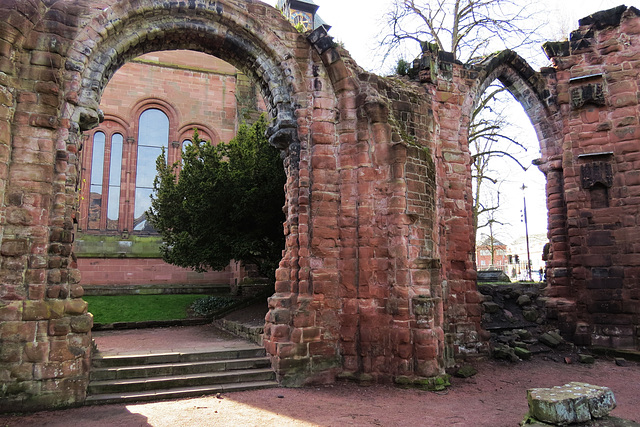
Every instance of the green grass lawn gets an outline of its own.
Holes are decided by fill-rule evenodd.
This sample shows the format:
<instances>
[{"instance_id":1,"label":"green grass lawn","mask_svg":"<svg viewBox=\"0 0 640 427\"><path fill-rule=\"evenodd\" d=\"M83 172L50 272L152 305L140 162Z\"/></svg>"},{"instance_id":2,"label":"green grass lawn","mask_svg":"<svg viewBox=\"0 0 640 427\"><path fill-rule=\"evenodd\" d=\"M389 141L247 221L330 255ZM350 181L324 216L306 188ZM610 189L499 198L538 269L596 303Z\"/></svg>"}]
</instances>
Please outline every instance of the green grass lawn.
<instances>
[{"instance_id":1,"label":"green grass lawn","mask_svg":"<svg viewBox=\"0 0 640 427\"><path fill-rule=\"evenodd\" d=\"M110 296L85 296L84 300L88 302L88 309L94 316L94 323L104 323L183 319L187 318L187 310L194 300L208 296L206 295L180 294L172 295L132 295Z\"/></svg>"}]
</instances>

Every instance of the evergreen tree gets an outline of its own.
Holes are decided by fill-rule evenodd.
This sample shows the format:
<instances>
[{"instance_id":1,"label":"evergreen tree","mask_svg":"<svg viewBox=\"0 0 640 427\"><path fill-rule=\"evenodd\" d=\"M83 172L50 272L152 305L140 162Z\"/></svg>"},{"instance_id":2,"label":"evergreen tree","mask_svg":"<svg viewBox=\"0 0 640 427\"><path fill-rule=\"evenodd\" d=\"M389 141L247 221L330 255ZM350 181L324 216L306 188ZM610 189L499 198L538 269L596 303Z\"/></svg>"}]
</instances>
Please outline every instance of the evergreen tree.
<instances>
[{"instance_id":1,"label":"evergreen tree","mask_svg":"<svg viewBox=\"0 0 640 427\"><path fill-rule=\"evenodd\" d=\"M163 258L166 262L198 271L222 270L233 260L256 265L260 274L273 282L275 270L281 258L284 245L283 223L284 187L286 179L280 153L269 144L265 135L267 126L264 115L252 126L242 125L232 142L215 145L201 139L195 130L192 143L183 148L182 164L167 165L165 153L158 157L156 164L157 172L151 206L147 213L148 219L154 228L162 235L164 242L161 248Z\"/></svg>"}]
</instances>

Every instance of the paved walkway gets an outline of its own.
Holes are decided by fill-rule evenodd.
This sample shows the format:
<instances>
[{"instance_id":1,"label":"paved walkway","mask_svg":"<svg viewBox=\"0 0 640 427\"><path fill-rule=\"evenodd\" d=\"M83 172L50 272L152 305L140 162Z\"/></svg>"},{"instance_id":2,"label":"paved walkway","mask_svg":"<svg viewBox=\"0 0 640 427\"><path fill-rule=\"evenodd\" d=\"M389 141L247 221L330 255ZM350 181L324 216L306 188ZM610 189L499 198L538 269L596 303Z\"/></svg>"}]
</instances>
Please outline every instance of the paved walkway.
<instances>
[{"instance_id":1,"label":"paved walkway","mask_svg":"<svg viewBox=\"0 0 640 427\"><path fill-rule=\"evenodd\" d=\"M609 359L599 360L595 365L567 364L537 358L532 361L513 364L496 361L479 362L478 375L468 379L452 378L453 386L442 394L402 389L381 385L366 387L342 383L324 387L309 387L301 389L286 389L280 388L232 393L215 396L125 405L120 404L77 408L28 414L0 414L0 427L66 427L73 425L97 427L129 426L152 427L185 427L212 425L226 427L247 426L266 427L335 426L442 427L459 426L498 427L517 426L527 410L526 390L533 387L547 387L578 381L607 386L614 391L619 406L612 414L639 422L638 410L640 403L640 364L631 362L625 367L619 367ZM247 345L248 341L236 338L212 325L95 332L93 336L101 352L107 354L201 351Z\"/></svg>"},{"instance_id":2,"label":"paved walkway","mask_svg":"<svg viewBox=\"0 0 640 427\"><path fill-rule=\"evenodd\" d=\"M237 337L211 324L196 326L178 326L174 327L125 330L101 331L93 332L92 336L96 343L101 355L122 355L177 352L198 351L203 351L221 349L230 349L252 345L249 341Z\"/></svg>"},{"instance_id":3,"label":"paved walkway","mask_svg":"<svg viewBox=\"0 0 640 427\"><path fill-rule=\"evenodd\" d=\"M201 426L234 427L241 426L270 427L352 426L417 427L516 427L527 411L526 390L535 387L549 387L579 381L611 387L619 404L612 415L640 422L640 365L632 362L626 367L617 366L612 360L599 360L595 365L567 364L538 359L514 364L496 361L479 362L477 375L467 379L452 378L453 386L443 393L436 393L379 385L368 387L342 383L331 386L296 389L279 388L241 392L195 398L125 405L119 404L76 408L27 414L0 414L0 427L60 427L79 426L102 427L194 427Z\"/></svg>"}]
</instances>

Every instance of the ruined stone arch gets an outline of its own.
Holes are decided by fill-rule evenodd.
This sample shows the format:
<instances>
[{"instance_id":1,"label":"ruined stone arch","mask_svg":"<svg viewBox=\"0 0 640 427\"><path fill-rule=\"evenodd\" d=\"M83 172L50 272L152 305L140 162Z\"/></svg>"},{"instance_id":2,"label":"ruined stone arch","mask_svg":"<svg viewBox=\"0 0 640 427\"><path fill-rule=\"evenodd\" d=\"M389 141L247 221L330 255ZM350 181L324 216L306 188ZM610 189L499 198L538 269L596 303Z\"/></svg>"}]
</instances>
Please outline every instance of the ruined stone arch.
<instances>
[{"instance_id":1,"label":"ruined stone arch","mask_svg":"<svg viewBox=\"0 0 640 427\"><path fill-rule=\"evenodd\" d=\"M505 50L488 57L479 64L480 71L473 87L469 92L471 99L466 101L470 103L471 109L467 111L469 115L477 105L481 96L491 83L498 80L522 106L530 120L535 130L543 153L556 145L554 139L558 137L559 130L553 116L558 113L554 100L545 80L541 73L534 71L528 63L514 51Z\"/></svg>"},{"instance_id":2,"label":"ruined stone arch","mask_svg":"<svg viewBox=\"0 0 640 427\"><path fill-rule=\"evenodd\" d=\"M173 2L152 0L132 1L107 0L102 2L53 2L48 8L24 10L9 2L10 14L31 16L23 28L25 34L14 41L15 56L0 65L9 78L0 82L10 97L0 99L0 107L10 113L2 140L7 146L5 162L9 165L8 185L2 187L5 203L2 208L10 218L3 224L3 271L2 298L10 298L11 321L24 321L25 335L19 342L7 346L26 368L36 363L46 363L49 370L35 379L29 391L15 390L16 399L25 402L24 407L42 407L55 394L53 406L84 401L90 354L90 319L72 254L74 219L79 187L77 167L83 132L97 125L103 118L99 108L100 97L111 76L126 61L149 51L177 49L195 50L214 55L233 64L257 82L273 119L270 135L272 143L282 150L287 176L284 232L288 238L277 278L278 295L272 304L274 310L288 308L293 313L306 310L314 292L309 285L309 215L311 131L314 109L324 116L334 119L336 100L326 71L306 40L273 8L258 1L242 0ZM267 349L277 360L289 357L294 319L284 319L276 313L273 317L272 346ZM39 354L21 355L35 330L45 327ZM67 329L67 338L47 335L45 324L71 322L76 326ZM318 93L319 102L310 94L311 89ZM275 365L276 371L287 370L285 366ZM335 218L337 212L333 209L326 214ZM48 388L55 381L57 391ZM11 383L23 381L12 377Z\"/></svg>"},{"instance_id":3,"label":"ruined stone arch","mask_svg":"<svg viewBox=\"0 0 640 427\"><path fill-rule=\"evenodd\" d=\"M187 3L149 0L120 2L105 2L106 7L90 19L74 39L65 64L65 79L79 83L64 95L68 103L63 109L64 118L71 120L70 141L75 138L74 132L86 130L97 125L101 119L99 104L102 93L113 74L127 61L148 52L180 49L193 50L213 55L230 63L254 80L260 89L273 122L269 132L271 142L283 151L286 171L290 177L287 193L287 210L291 212L289 200L297 201L296 191L300 145L298 134L298 119L304 115L307 101L304 72L298 62L309 61L308 57L292 48L302 37L276 10L259 2L209 1L201 0ZM170 115L172 127L178 127L181 118ZM295 226L298 217L289 215L288 225ZM137 128L136 122L131 128L134 135Z\"/></svg>"},{"instance_id":4,"label":"ruined stone arch","mask_svg":"<svg viewBox=\"0 0 640 427\"><path fill-rule=\"evenodd\" d=\"M70 79L79 78L82 86L76 107L71 117L84 130L94 126L99 119L98 105L101 94L113 73L128 60L148 52L179 49L195 50L218 57L232 64L257 82L268 107L270 115L275 121L272 140L283 149L288 149L277 136L284 133L297 139L291 131L296 125L295 110L297 105L306 103L304 97L295 97L296 92L304 91L302 73L296 64L295 53L281 41L280 37L297 38L301 36L294 31L285 19L262 6L255 6L273 15L268 18L279 20L281 34L261 28L265 24L245 10L237 10L232 3L223 1L211 2L199 1L188 5L165 1L142 0L118 3L116 7L107 7L86 26L76 38L66 65Z\"/></svg>"},{"instance_id":5,"label":"ruined stone arch","mask_svg":"<svg viewBox=\"0 0 640 427\"><path fill-rule=\"evenodd\" d=\"M566 202L564 186L562 160L563 149L562 144L562 112L558 106L556 88L549 87L549 82L553 77L554 71L548 69L546 77L542 72L535 72L528 63L514 51L506 50L490 56L479 64L479 71L466 101L465 116L469 117L479 101L482 94L493 81L498 80L522 106L535 130L538 139L541 156L535 163L545 175L547 182L546 186L548 218L549 251L559 260L548 264L547 268L563 270L566 266L566 261L569 257L566 247L567 236L565 231L567 222ZM548 276L549 284L553 286L557 282L552 271Z\"/></svg>"},{"instance_id":6,"label":"ruined stone arch","mask_svg":"<svg viewBox=\"0 0 640 427\"><path fill-rule=\"evenodd\" d=\"M9 0L0 3L0 14L9 11L0 35L10 46L0 50L0 166L7 166L0 176L0 350L0 411L33 409L78 404L85 401L91 352L91 321L72 254L81 132L100 123L98 103L110 76L126 61L147 51L183 48L213 54L232 63L257 81L274 120L270 140L283 151L286 171L286 249L276 275L276 293L269 299L264 344L282 386L335 381L337 377L422 384L433 383L457 359L488 352L487 335L481 328L482 298L477 291L470 217L470 158L467 139L470 112L478 95L494 78L503 81L527 110L543 147L540 168L546 173L551 251L547 267L551 274L549 295L565 332L614 346L637 346L638 310L636 302L592 300L608 289L620 289L628 300L637 301L637 264L638 204L628 205L627 191L640 191L637 172L622 168L637 160L637 64L622 65L621 60L637 53L637 44L608 45L635 35L639 17L635 9L606 15L601 28L586 20L574 40L551 45L554 67L535 74L517 54L506 51L472 67L448 61L446 56L431 51L421 58L417 81L374 76L363 71L325 33L298 34L276 10L256 0L105 0L33 1ZM596 184L606 178L606 161L614 174L610 206L594 210L584 205L584 173ZM620 317L630 320L622 338L610 334ZM620 37L593 36L602 29L619 31ZM611 218L624 218L613 231L597 228L611 225ZM593 298L588 306L576 299Z\"/></svg>"},{"instance_id":7,"label":"ruined stone arch","mask_svg":"<svg viewBox=\"0 0 640 427\"><path fill-rule=\"evenodd\" d=\"M298 249L309 245L309 240L301 237L299 230L308 230L308 215L304 216L299 213L307 211L309 188L300 188L300 172L311 165L301 152L311 144L309 128L313 105L307 74L314 73L316 88L331 88L325 71L308 65L314 60L308 42L274 9L259 2L210 1L196 1L188 4L164 1L143 0L120 2L103 10L88 23L74 40L66 64L66 79L80 82L78 89L65 94L65 99L72 100L64 110L65 118L71 119L72 130L86 130L97 124L102 117L98 107L102 93L114 72L127 61L147 52L180 49L194 50L213 55L230 63L254 80L260 89L272 120L272 125L268 132L271 143L282 151L287 175L285 210L286 215L285 232L287 240L284 256L276 280L276 290L280 296L275 305L281 304L288 307L295 303L281 301L297 300L298 293L308 293L308 289L298 288L298 281L305 278L300 266L309 264L299 258L309 253ZM279 334L275 341L282 340L282 334L289 334L290 325L279 324ZM275 345L267 350L273 355L281 358L281 352ZM75 137L71 131L70 140ZM132 127L134 134L137 124Z\"/></svg>"}]
</instances>

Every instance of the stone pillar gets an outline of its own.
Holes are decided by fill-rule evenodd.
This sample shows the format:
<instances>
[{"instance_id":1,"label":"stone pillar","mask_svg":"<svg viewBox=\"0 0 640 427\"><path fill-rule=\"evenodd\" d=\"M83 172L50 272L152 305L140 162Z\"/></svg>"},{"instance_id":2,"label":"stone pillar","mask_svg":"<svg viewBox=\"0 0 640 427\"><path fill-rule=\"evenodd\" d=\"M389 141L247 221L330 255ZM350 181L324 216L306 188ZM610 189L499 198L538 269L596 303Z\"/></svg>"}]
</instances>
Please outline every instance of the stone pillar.
<instances>
[{"instance_id":1,"label":"stone pillar","mask_svg":"<svg viewBox=\"0 0 640 427\"><path fill-rule=\"evenodd\" d=\"M637 9L620 6L581 19L578 28L567 42L549 43L544 46L556 69L557 100L563 112L563 141L562 150L548 172L550 213L550 231L553 237L549 263L550 281L549 294L550 298L549 311L552 318L557 318L567 338L574 337L579 344L631 349L640 349L640 294L638 286L640 251L637 243L640 210L637 156L640 151L638 122L640 115L637 78L638 64L631 59L639 54L638 47L634 42L640 33L640 13ZM565 206L556 203L562 191L566 202ZM566 223L562 224L561 211L565 209Z\"/></svg>"},{"instance_id":2,"label":"stone pillar","mask_svg":"<svg viewBox=\"0 0 640 427\"><path fill-rule=\"evenodd\" d=\"M72 259L73 227L73 213L76 205L77 165L77 129L70 130L70 122L60 119L62 50L68 45L68 38L53 34L63 26L54 19L50 21L49 33L39 26L31 34L27 25L20 27L20 33L34 35L25 39L16 38L16 44L21 44L22 54L13 59L16 72L9 79L11 98L5 96L0 102L1 108L15 109L10 127L5 127L0 137L11 144L10 158L5 159L5 176L7 183L3 193L4 214L0 220L2 225L0 311L0 411L18 411L71 405L84 401L88 379L92 317L87 312L87 304L81 299L83 291L77 283L79 278ZM12 22L21 22L16 11L11 11ZM12 29L6 28L0 38L6 40ZM34 22L43 20L34 13Z\"/></svg>"}]
</instances>

